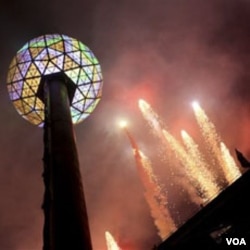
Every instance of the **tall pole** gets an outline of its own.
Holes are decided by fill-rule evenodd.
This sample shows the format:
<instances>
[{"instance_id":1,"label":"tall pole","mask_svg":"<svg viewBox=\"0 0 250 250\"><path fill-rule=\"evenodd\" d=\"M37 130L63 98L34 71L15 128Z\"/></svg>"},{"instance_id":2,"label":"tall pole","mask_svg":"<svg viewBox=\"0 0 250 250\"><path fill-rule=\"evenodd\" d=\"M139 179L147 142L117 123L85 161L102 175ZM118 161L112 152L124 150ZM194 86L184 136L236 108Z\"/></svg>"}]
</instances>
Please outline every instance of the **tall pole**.
<instances>
[{"instance_id":1,"label":"tall pole","mask_svg":"<svg viewBox=\"0 0 250 250\"><path fill-rule=\"evenodd\" d=\"M100 64L91 50L85 45L76 39L63 34L47 34L31 39L17 53L10 63L7 79L7 87L10 98L19 114L33 124L44 128L44 167L43 178L45 186L43 209L45 220L43 234L44 245L42 250L92 250L91 238L80 170L73 125L79 123L88 117L93 111L101 99L103 81Z\"/></svg>"},{"instance_id":2,"label":"tall pole","mask_svg":"<svg viewBox=\"0 0 250 250\"><path fill-rule=\"evenodd\" d=\"M81 180L78 157L70 109L70 104L67 86L66 86L64 77L52 76L44 82L44 88L45 114L44 137L44 175L45 191L43 208L45 217L44 234L44 250L91 250L92 247L88 222L87 211L84 198L83 187Z\"/></svg>"}]
</instances>

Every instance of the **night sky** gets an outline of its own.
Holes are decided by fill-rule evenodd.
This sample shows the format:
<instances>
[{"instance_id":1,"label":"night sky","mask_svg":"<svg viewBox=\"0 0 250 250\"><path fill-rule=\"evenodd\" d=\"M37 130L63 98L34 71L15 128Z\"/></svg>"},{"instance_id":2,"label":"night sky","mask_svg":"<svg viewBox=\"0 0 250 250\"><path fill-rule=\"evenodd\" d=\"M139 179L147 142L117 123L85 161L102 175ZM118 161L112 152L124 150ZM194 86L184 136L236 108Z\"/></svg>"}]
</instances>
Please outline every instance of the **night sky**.
<instances>
[{"instance_id":1,"label":"night sky","mask_svg":"<svg viewBox=\"0 0 250 250\"><path fill-rule=\"evenodd\" d=\"M234 157L236 147L250 159L250 69L250 2L246 0L157 0L125 0L115 1L93 0L84 1L70 0L53 0L21 1L1 0L0 6L0 149L0 250L42 250L43 213L41 209L44 189L42 180L43 130L34 126L19 116L9 99L6 87L6 78L9 65L16 52L29 40L43 34L52 33L62 33L80 40L92 50L101 64L104 82L102 99L90 117L75 127L75 131L94 250L106 250L105 231L110 231L124 250L145 250L161 242L143 195L143 188L136 171L135 162L128 140L122 130L116 125L122 117L128 120L130 130L142 150L152 161L153 168L163 186L171 182L167 171L170 160L165 160L164 151L159 139L154 136L138 107L138 99L143 98L149 103L164 121L168 130L178 138L180 130L184 128L199 142L200 138L190 101L197 99L215 125L218 132ZM196 208L174 189L170 192L172 212L179 221L184 221L194 214Z\"/></svg>"}]
</instances>

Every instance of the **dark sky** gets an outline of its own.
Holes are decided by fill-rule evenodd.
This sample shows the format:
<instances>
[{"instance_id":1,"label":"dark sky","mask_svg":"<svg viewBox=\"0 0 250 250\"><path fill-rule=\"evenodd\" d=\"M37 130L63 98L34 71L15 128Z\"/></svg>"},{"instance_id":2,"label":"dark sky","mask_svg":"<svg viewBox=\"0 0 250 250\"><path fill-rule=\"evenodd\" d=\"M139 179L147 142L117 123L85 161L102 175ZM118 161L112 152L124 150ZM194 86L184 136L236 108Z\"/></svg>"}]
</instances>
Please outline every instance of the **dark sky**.
<instances>
[{"instance_id":1,"label":"dark sky","mask_svg":"<svg viewBox=\"0 0 250 250\"><path fill-rule=\"evenodd\" d=\"M92 50L101 64L104 80L103 97L93 114L75 128L80 161L94 250L106 250L104 233L107 229L113 234L124 250L145 250L160 242L146 203L143 196L143 190L135 168L135 163L126 135L115 125L120 118L127 118L130 124L129 128L144 152L152 159L154 170L164 185L168 180L165 170L168 167L160 157L160 142L151 133L138 108L137 102L139 98L143 98L151 104L165 122L169 130L176 136L183 127L199 140L194 116L189 103L194 99L199 100L234 157L234 147L240 150L250 158L249 138L250 116L250 2L246 0L188 0L123 0L117 1L91 0L87 1L65 0L10 1L1 0L0 5L0 135L0 250L37 250L42 249L43 214L41 208L44 188L42 178L42 160L43 149L42 140L43 130L32 125L20 117L9 100L6 85L6 77L9 64L16 52L29 40L45 33L62 33L80 40ZM172 199L180 217L184 220L191 216L193 209L182 211L183 206L179 194L175 192Z\"/></svg>"}]
</instances>

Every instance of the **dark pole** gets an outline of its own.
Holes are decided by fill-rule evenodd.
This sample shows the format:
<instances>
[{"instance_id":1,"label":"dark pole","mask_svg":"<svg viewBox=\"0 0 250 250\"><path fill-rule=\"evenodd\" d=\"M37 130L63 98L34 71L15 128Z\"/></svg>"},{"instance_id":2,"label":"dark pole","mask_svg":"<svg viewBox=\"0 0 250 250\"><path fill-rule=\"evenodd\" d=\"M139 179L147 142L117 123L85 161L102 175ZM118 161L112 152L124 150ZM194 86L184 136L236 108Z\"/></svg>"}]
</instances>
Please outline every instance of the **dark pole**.
<instances>
[{"instance_id":1,"label":"dark pole","mask_svg":"<svg viewBox=\"0 0 250 250\"><path fill-rule=\"evenodd\" d=\"M45 122L44 129L44 179L45 187L44 202L43 206L45 218L44 233L44 250L92 250L92 246L91 241L87 213L82 184L75 138L70 110L69 91L64 77L53 76L44 81Z\"/></svg>"}]
</instances>

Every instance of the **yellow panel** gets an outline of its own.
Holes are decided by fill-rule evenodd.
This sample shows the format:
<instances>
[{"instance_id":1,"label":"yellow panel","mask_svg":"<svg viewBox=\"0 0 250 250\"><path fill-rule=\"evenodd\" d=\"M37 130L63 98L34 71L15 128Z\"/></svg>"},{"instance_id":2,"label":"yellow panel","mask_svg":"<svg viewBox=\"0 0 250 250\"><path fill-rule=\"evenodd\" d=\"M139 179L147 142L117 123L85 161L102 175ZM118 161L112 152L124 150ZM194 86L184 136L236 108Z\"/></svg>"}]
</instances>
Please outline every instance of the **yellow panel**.
<instances>
[{"instance_id":1,"label":"yellow panel","mask_svg":"<svg viewBox=\"0 0 250 250\"><path fill-rule=\"evenodd\" d=\"M43 110L44 108L44 103L38 98L36 98L36 100L35 109L39 109Z\"/></svg>"},{"instance_id":2,"label":"yellow panel","mask_svg":"<svg viewBox=\"0 0 250 250\"><path fill-rule=\"evenodd\" d=\"M35 95L33 91L29 88L27 89L23 89L22 92L22 97L25 98L30 96L34 96Z\"/></svg>"},{"instance_id":3,"label":"yellow panel","mask_svg":"<svg viewBox=\"0 0 250 250\"><path fill-rule=\"evenodd\" d=\"M16 57L14 57L13 60L12 60L10 65L9 68L10 69L15 66L16 66L17 62Z\"/></svg>"},{"instance_id":4,"label":"yellow panel","mask_svg":"<svg viewBox=\"0 0 250 250\"><path fill-rule=\"evenodd\" d=\"M35 96L31 96L33 97L26 98L25 101L26 102L30 105L28 106L31 106L32 110L35 106L35 102L36 98Z\"/></svg>"},{"instance_id":5,"label":"yellow panel","mask_svg":"<svg viewBox=\"0 0 250 250\"><path fill-rule=\"evenodd\" d=\"M92 61L88 58L82 53L81 52L82 64L83 65L91 65L92 63Z\"/></svg>"},{"instance_id":6,"label":"yellow panel","mask_svg":"<svg viewBox=\"0 0 250 250\"><path fill-rule=\"evenodd\" d=\"M54 49L61 52L64 52L64 46L63 41L60 41L60 42L50 45L50 48Z\"/></svg>"},{"instance_id":7,"label":"yellow panel","mask_svg":"<svg viewBox=\"0 0 250 250\"><path fill-rule=\"evenodd\" d=\"M32 47L34 48L30 47L29 50L31 54L31 55L34 59L44 48L38 47Z\"/></svg>"},{"instance_id":8,"label":"yellow panel","mask_svg":"<svg viewBox=\"0 0 250 250\"><path fill-rule=\"evenodd\" d=\"M8 73L7 79L7 83L11 83L13 79L14 74L16 69L16 67L12 68L11 68Z\"/></svg>"},{"instance_id":9,"label":"yellow panel","mask_svg":"<svg viewBox=\"0 0 250 250\"><path fill-rule=\"evenodd\" d=\"M75 68L79 67L79 65L73 61L70 57L66 56L65 55L64 62L64 70L70 69L71 68Z\"/></svg>"},{"instance_id":10,"label":"yellow panel","mask_svg":"<svg viewBox=\"0 0 250 250\"><path fill-rule=\"evenodd\" d=\"M37 78L30 78L25 80L25 86L23 87L27 87L28 86L36 93L40 83L40 77L35 77Z\"/></svg>"},{"instance_id":11,"label":"yellow panel","mask_svg":"<svg viewBox=\"0 0 250 250\"><path fill-rule=\"evenodd\" d=\"M74 39L72 42L73 46L78 50L79 49L79 45L78 41Z\"/></svg>"},{"instance_id":12,"label":"yellow panel","mask_svg":"<svg viewBox=\"0 0 250 250\"><path fill-rule=\"evenodd\" d=\"M77 84L78 77L79 75L79 70L81 69L77 68L76 69L68 70L70 71L65 71L65 73L73 82Z\"/></svg>"},{"instance_id":13,"label":"yellow panel","mask_svg":"<svg viewBox=\"0 0 250 250\"><path fill-rule=\"evenodd\" d=\"M26 114L32 111L32 107L29 105L33 105L32 104L28 102L27 104L26 101L29 101L29 98L25 99L25 103L24 101L23 103L24 113Z\"/></svg>"},{"instance_id":14,"label":"yellow panel","mask_svg":"<svg viewBox=\"0 0 250 250\"><path fill-rule=\"evenodd\" d=\"M13 101L13 103L16 108L19 112L23 114L25 112L22 104L23 101L21 100L15 100L17 101Z\"/></svg>"},{"instance_id":15,"label":"yellow panel","mask_svg":"<svg viewBox=\"0 0 250 250\"><path fill-rule=\"evenodd\" d=\"M38 115L43 122L44 119L44 111L42 110L36 110L36 111Z\"/></svg>"},{"instance_id":16,"label":"yellow panel","mask_svg":"<svg viewBox=\"0 0 250 250\"><path fill-rule=\"evenodd\" d=\"M33 77L40 76L40 73L34 64L32 63L30 66L26 76L28 78Z\"/></svg>"},{"instance_id":17,"label":"yellow panel","mask_svg":"<svg viewBox=\"0 0 250 250\"><path fill-rule=\"evenodd\" d=\"M26 115L28 116L26 116L29 121L34 124L37 125L42 122L42 121L38 114L34 111L28 114Z\"/></svg>"}]
</instances>

